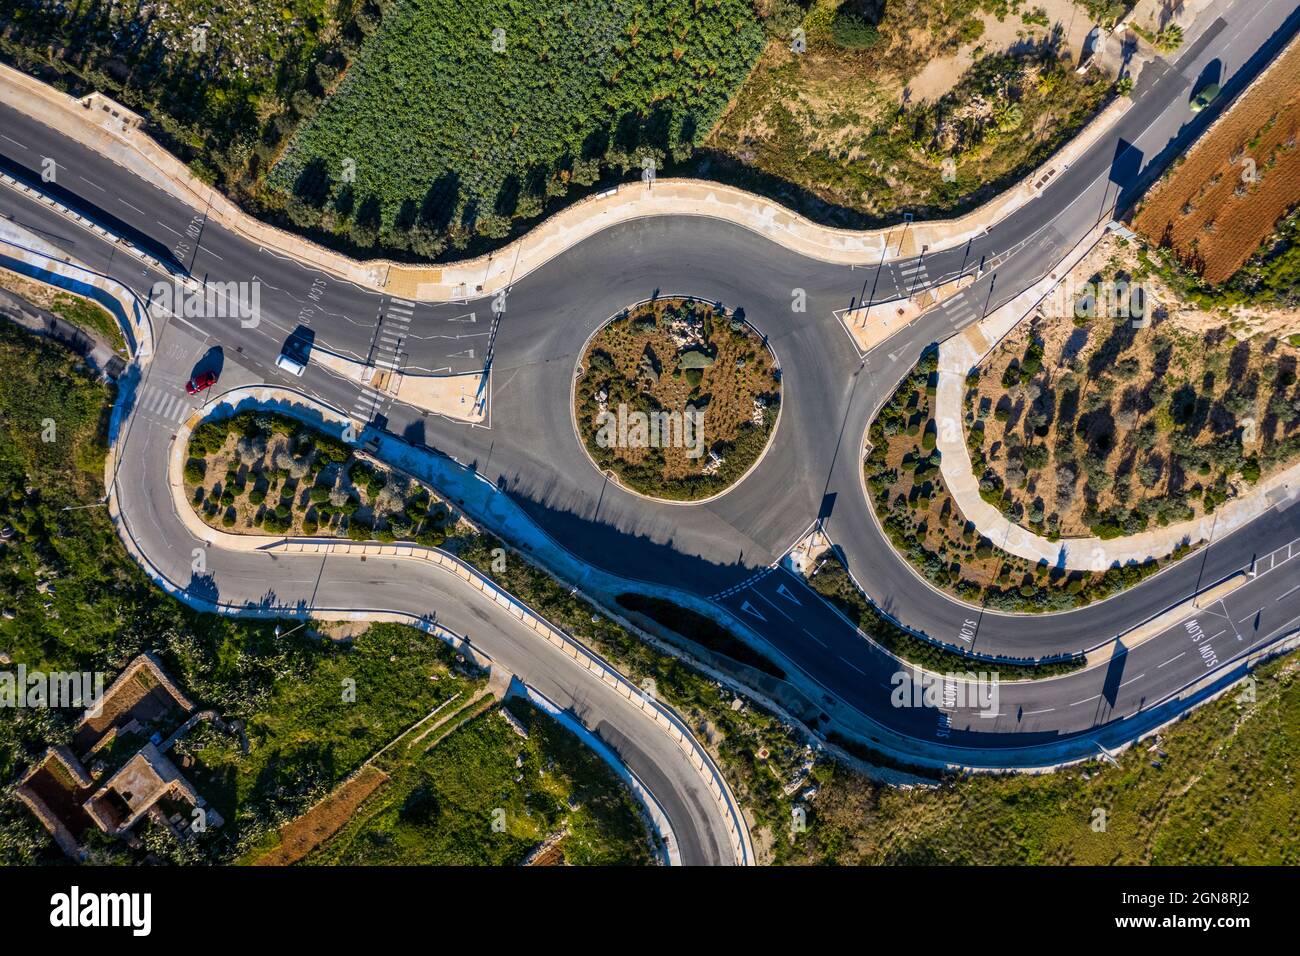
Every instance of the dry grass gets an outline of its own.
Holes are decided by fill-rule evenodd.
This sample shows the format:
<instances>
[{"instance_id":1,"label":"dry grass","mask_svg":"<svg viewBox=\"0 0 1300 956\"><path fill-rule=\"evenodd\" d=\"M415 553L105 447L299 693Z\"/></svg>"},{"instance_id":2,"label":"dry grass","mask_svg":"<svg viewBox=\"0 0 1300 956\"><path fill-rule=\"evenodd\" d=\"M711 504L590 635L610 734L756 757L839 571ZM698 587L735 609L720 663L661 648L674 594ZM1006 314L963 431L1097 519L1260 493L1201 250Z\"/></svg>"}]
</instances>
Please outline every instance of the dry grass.
<instances>
[{"instance_id":1,"label":"dry grass","mask_svg":"<svg viewBox=\"0 0 1300 956\"><path fill-rule=\"evenodd\" d=\"M892 0L884 5L877 45L867 50L849 50L834 42L831 26L840 0L815 0L803 21L808 51L794 54L787 36L774 39L706 141L741 183L768 191L807 214L841 225L858 226L889 219L908 209L919 215L944 215L973 207L1031 169L1086 121L1105 97L1109 84L1095 73L1076 76L1067 43L1053 52L1043 45L1052 29L1021 20L1036 6L1030 2L1000 22L984 10L998 5L969 0L938 4L928 0ZM1022 119L1002 126L993 119L1001 104L1014 103ZM956 159L955 179L944 179L943 159ZM1064 14L1071 5L1052 2L1053 12ZM1087 19L1081 11L1067 25Z\"/></svg>"}]
</instances>

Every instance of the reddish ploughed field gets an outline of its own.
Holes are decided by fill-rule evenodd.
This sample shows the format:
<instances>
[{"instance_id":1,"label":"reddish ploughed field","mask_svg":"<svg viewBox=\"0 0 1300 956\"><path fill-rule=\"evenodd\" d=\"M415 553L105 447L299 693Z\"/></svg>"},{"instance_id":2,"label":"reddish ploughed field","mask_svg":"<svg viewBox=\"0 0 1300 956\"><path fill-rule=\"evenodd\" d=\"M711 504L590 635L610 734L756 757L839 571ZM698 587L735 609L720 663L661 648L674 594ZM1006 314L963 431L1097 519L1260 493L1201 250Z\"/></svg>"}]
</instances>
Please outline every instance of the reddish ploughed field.
<instances>
[{"instance_id":1,"label":"reddish ploughed field","mask_svg":"<svg viewBox=\"0 0 1300 956\"><path fill-rule=\"evenodd\" d=\"M1213 285L1228 279L1252 256L1277 223L1300 199L1300 150L1296 149L1300 122L1300 87L1294 80L1300 73L1300 39L1293 41L1263 77L1238 100L1189 151L1183 162L1144 199L1134 225L1150 241L1173 249L1179 259ZM1254 182L1250 181L1250 159L1254 162Z\"/></svg>"}]
</instances>

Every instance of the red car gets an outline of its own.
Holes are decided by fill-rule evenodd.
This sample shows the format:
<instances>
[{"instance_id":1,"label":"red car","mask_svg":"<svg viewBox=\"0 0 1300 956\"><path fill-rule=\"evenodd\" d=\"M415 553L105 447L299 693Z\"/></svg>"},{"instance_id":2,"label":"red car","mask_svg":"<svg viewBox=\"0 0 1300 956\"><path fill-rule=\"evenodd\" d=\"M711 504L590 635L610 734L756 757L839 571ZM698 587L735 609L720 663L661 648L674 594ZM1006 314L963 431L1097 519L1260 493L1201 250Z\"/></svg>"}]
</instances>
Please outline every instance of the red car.
<instances>
[{"instance_id":1,"label":"red car","mask_svg":"<svg viewBox=\"0 0 1300 956\"><path fill-rule=\"evenodd\" d=\"M196 374L186 383L186 390L188 394L193 395L197 394L215 384L217 380L217 376L215 372L211 370L207 370Z\"/></svg>"}]
</instances>

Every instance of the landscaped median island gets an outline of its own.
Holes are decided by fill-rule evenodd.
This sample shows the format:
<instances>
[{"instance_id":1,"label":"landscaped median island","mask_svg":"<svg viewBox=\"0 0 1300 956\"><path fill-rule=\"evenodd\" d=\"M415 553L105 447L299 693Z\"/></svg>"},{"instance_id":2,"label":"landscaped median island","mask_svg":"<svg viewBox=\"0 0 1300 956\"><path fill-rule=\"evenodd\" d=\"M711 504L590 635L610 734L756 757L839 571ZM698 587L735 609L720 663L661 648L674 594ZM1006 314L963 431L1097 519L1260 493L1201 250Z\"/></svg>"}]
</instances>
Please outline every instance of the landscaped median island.
<instances>
[{"instance_id":1,"label":"landscaped median island","mask_svg":"<svg viewBox=\"0 0 1300 956\"><path fill-rule=\"evenodd\" d=\"M1002 551L962 515L941 478L934 405L937 379L937 349L930 347L880 411L868 430L868 448L864 463L864 478L878 519L893 544L930 583L969 602L1008 611L1035 612L1071 609L1114 594L1160 569L1158 560L1095 571L1068 571L1044 562L1034 563ZM974 444L980 431L976 427L967 432L969 442ZM1169 556L1176 559L1187 552L1180 546ZM998 487L991 478L988 488Z\"/></svg>"},{"instance_id":2,"label":"landscaped median island","mask_svg":"<svg viewBox=\"0 0 1300 956\"><path fill-rule=\"evenodd\" d=\"M236 533L324 536L378 541L413 540L425 546L439 546L459 520L450 505L434 497L427 488L370 460L361 458L352 447L282 414L250 411L201 423L191 435L184 475L187 495L201 517L212 526Z\"/></svg>"},{"instance_id":3,"label":"landscaped median island","mask_svg":"<svg viewBox=\"0 0 1300 956\"><path fill-rule=\"evenodd\" d=\"M863 594L838 558L831 555L819 565L809 580L811 587L846 616L859 629L906 664L918 666L935 673L965 673L978 669L997 671L1001 679L1015 680L1051 677L1086 667L1086 657L1080 655L1045 661L997 661L965 655L912 633L888 617Z\"/></svg>"},{"instance_id":4,"label":"landscaped median island","mask_svg":"<svg viewBox=\"0 0 1300 956\"><path fill-rule=\"evenodd\" d=\"M591 336L580 360L574 391L574 414L580 438L596 466L632 490L653 497L685 501L705 499L725 491L742 478L761 457L775 429L779 413L780 369L764 339L744 320L743 313L691 298L664 298L641 303L614 317Z\"/></svg>"}]
</instances>

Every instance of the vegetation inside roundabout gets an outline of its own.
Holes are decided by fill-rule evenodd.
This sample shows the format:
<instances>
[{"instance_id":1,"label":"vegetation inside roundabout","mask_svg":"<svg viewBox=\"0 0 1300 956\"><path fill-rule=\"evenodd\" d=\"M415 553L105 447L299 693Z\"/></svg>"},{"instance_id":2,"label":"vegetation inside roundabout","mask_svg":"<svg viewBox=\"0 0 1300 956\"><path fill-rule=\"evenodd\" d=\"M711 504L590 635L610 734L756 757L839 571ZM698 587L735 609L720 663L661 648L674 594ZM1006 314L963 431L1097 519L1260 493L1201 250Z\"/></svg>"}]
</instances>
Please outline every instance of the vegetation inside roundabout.
<instances>
[{"instance_id":1,"label":"vegetation inside roundabout","mask_svg":"<svg viewBox=\"0 0 1300 956\"><path fill-rule=\"evenodd\" d=\"M763 337L745 321L743 310L727 311L721 304L677 297L651 300L625 309L592 334L581 356L574 389L574 417L580 440L596 467L635 492L664 500L696 501L716 496L740 481L762 456L775 430L779 414L781 373L776 358Z\"/></svg>"}]
</instances>

